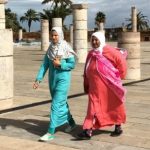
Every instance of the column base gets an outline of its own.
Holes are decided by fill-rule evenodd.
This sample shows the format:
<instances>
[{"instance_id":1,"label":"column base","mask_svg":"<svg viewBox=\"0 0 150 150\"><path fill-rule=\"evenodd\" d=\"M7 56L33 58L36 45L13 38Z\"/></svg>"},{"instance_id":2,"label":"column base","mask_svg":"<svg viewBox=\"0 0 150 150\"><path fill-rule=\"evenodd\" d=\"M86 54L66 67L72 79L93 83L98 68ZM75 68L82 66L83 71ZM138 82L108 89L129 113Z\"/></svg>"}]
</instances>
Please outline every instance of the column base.
<instances>
[{"instance_id":1,"label":"column base","mask_svg":"<svg viewBox=\"0 0 150 150\"><path fill-rule=\"evenodd\" d=\"M10 99L6 99L0 100L0 110L5 110L3 109L11 108L13 104L13 99L11 97Z\"/></svg>"}]
</instances>

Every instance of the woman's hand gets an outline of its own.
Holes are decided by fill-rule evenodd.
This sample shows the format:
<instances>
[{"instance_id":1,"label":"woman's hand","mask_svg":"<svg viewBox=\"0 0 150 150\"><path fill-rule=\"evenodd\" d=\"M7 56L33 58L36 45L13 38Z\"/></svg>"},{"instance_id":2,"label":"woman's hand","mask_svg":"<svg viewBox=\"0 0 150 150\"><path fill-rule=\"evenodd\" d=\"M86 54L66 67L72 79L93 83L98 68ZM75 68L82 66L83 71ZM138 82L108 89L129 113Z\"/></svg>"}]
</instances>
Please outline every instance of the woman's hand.
<instances>
[{"instance_id":1,"label":"woman's hand","mask_svg":"<svg viewBox=\"0 0 150 150\"><path fill-rule=\"evenodd\" d=\"M37 89L39 86L40 81L39 83L39 81L35 81L33 84L33 89Z\"/></svg>"},{"instance_id":2,"label":"woman's hand","mask_svg":"<svg viewBox=\"0 0 150 150\"><path fill-rule=\"evenodd\" d=\"M60 58L58 58L56 57L53 61L54 68L55 67L57 68L60 67L61 63L60 62Z\"/></svg>"}]
</instances>

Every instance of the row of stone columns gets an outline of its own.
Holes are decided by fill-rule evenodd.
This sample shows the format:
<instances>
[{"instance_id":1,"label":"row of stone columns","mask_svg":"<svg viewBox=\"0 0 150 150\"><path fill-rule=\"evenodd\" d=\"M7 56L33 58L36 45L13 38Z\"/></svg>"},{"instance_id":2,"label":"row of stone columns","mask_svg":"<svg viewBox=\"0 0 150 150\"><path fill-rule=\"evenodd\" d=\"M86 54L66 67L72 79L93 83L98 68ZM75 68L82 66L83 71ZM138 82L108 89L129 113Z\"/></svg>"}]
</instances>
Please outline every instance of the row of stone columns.
<instances>
[{"instance_id":1,"label":"row of stone columns","mask_svg":"<svg viewBox=\"0 0 150 150\"><path fill-rule=\"evenodd\" d=\"M5 12L4 5L6 2L6 0L0 0L0 55L0 71L1 69L0 78L0 109L7 107L11 106L12 105L13 99L13 41L12 30L8 29L5 29ZM140 33L138 32L136 27L137 25L136 11L135 7L132 7L132 20L133 24L132 28L132 32L123 32L119 35L118 46L124 48L128 50L128 58L127 60L128 64L128 68L127 79L140 79L140 45ZM73 24L70 28L70 33L71 45L73 40L73 47L76 52L78 56L78 62L80 63L84 63L87 53L88 46L87 21L87 8L88 8L87 4L75 4L72 6L73 10ZM49 45L49 25L48 20L42 20L41 23L41 47L43 51L46 51ZM53 18L52 26L55 27L57 26L62 27L62 22L61 18ZM23 39L22 38L22 30L19 30L19 40Z\"/></svg>"},{"instance_id":2,"label":"row of stone columns","mask_svg":"<svg viewBox=\"0 0 150 150\"><path fill-rule=\"evenodd\" d=\"M128 50L128 56L127 60L128 66L127 79L140 79L141 75L140 74L140 34L137 30L137 17L136 8L132 6L132 32L124 32L120 33L118 40L118 47L120 47L124 48ZM80 63L84 63L86 58L88 46L88 41L87 36L88 38L87 31L87 4L74 4L73 6L72 4L73 12L73 24L70 28L70 38L71 44L76 52L78 57L78 62ZM41 47L43 51L46 51L49 45L49 29L48 20L42 20L41 25L41 29L42 35L41 33L41 38L42 44L41 42ZM55 27L62 27L62 19L60 18L53 18L52 21L52 26ZM100 22L100 28L99 30L104 32L104 24Z\"/></svg>"},{"instance_id":3,"label":"row of stone columns","mask_svg":"<svg viewBox=\"0 0 150 150\"><path fill-rule=\"evenodd\" d=\"M14 83L13 76L13 39L12 30L10 29L5 29L5 9L4 4L8 1L4 0L0 0L0 109L2 109L7 108L11 106L13 102L13 81Z\"/></svg>"},{"instance_id":4,"label":"row of stone columns","mask_svg":"<svg viewBox=\"0 0 150 150\"><path fill-rule=\"evenodd\" d=\"M88 8L87 4L74 4L73 6L72 4L73 12L73 25L70 26L70 40L71 44L76 52L78 56L78 62L80 63L84 63L86 58L88 46L87 22L87 8ZM41 47L42 51L47 51L47 50L49 46L49 24L48 20L41 20ZM61 27L62 29L62 18L52 18L52 27ZM22 39L22 29L20 29L19 32L19 41L23 40Z\"/></svg>"},{"instance_id":5,"label":"row of stone columns","mask_svg":"<svg viewBox=\"0 0 150 150\"><path fill-rule=\"evenodd\" d=\"M126 79L139 79L141 78L140 63L140 34L141 33L137 32L137 14L135 6L134 8L133 6L131 11L132 13L132 32L123 32L119 34L118 43L118 47L121 47L128 50L128 59L127 57L128 70L127 74ZM70 27L70 36L71 42L73 38L73 47L77 54L79 63L84 63L86 58L88 46L87 23L87 4L74 4L73 6L72 4L73 12L73 26ZM61 18L54 18L53 21L53 28L54 26L58 26L62 27L62 23ZM104 26L102 22L100 25L100 31L103 31L104 33ZM44 38L46 37L45 35ZM73 36L72 34L73 32Z\"/></svg>"}]
</instances>

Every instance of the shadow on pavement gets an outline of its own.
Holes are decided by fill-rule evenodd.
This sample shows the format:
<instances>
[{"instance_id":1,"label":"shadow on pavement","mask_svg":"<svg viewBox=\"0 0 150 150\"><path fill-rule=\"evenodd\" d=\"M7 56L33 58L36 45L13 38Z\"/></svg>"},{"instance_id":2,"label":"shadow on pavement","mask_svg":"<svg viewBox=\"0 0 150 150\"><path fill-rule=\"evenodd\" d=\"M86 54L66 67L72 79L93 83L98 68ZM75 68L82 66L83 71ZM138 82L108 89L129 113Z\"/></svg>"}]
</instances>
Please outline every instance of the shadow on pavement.
<instances>
[{"instance_id":1,"label":"shadow on pavement","mask_svg":"<svg viewBox=\"0 0 150 150\"><path fill-rule=\"evenodd\" d=\"M35 135L41 136L46 133L48 128L49 122L50 121L45 121L36 119L32 119L18 120L12 119L0 118L0 124L1 130L7 130L10 126L16 128L16 130L23 129L30 133L34 134ZM66 133L65 130L68 125L69 124L65 124L57 128L56 129L56 134L59 130L59 132L64 132L64 133L69 134L74 138L76 139L76 135L81 132L82 132L82 126L80 125L76 125L76 127L72 132L68 133ZM19 134L22 134L20 131ZM13 137L13 133L12 131L12 135ZM11 133L8 134L11 135ZM9 131L6 131L8 132L9 132ZM8 129L9 130L11 129Z\"/></svg>"}]
</instances>

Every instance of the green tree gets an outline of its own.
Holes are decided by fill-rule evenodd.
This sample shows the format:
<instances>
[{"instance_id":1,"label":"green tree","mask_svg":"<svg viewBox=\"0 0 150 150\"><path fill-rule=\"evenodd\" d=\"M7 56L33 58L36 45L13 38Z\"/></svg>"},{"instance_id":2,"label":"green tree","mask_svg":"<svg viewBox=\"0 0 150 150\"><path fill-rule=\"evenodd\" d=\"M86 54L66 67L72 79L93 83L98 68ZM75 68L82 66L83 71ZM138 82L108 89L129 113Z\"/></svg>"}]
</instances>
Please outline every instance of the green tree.
<instances>
[{"instance_id":1,"label":"green tree","mask_svg":"<svg viewBox=\"0 0 150 150\"><path fill-rule=\"evenodd\" d=\"M17 32L21 27L19 21L17 19L17 14L12 12L10 8L6 8L8 9L5 9L5 13L6 23L6 28L12 28L13 32Z\"/></svg>"},{"instance_id":2,"label":"green tree","mask_svg":"<svg viewBox=\"0 0 150 150\"><path fill-rule=\"evenodd\" d=\"M149 29L149 23L148 25L149 21L147 18L147 16L144 16L141 11L137 13L137 30L139 31L143 31ZM126 25L127 29L130 30L132 29L132 18L128 18L125 20L129 22L130 23Z\"/></svg>"},{"instance_id":3,"label":"green tree","mask_svg":"<svg viewBox=\"0 0 150 150\"><path fill-rule=\"evenodd\" d=\"M28 23L29 32L30 32L30 28L31 28L32 21L37 22L35 21L39 21L39 15L35 10L31 9L29 9L25 14L24 16L20 17L20 21L23 23L25 21L29 22Z\"/></svg>"},{"instance_id":4,"label":"green tree","mask_svg":"<svg viewBox=\"0 0 150 150\"><path fill-rule=\"evenodd\" d=\"M52 2L51 8L46 10L42 10L44 11L44 13L40 13L41 18L44 19L48 19L50 24L50 28L51 30L52 18L62 18L62 23L64 23L65 18L72 13L71 4L73 3L69 0L45 0L41 3L43 4L47 4L46 3Z\"/></svg>"},{"instance_id":5,"label":"green tree","mask_svg":"<svg viewBox=\"0 0 150 150\"><path fill-rule=\"evenodd\" d=\"M61 6L65 4L66 5L71 5L72 3L72 1L70 0L43 0L42 4L46 4L47 3L52 2L52 6L51 4L52 8L54 6L56 6L56 9L60 4Z\"/></svg>"},{"instance_id":6,"label":"green tree","mask_svg":"<svg viewBox=\"0 0 150 150\"><path fill-rule=\"evenodd\" d=\"M52 16L53 18L52 14L52 10L48 9L44 9L42 10L44 11L39 13L41 19L45 19L49 21L49 28L51 31L52 25Z\"/></svg>"},{"instance_id":7,"label":"green tree","mask_svg":"<svg viewBox=\"0 0 150 150\"><path fill-rule=\"evenodd\" d=\"M61 5L57 7L55 6L53 10L52 8L52 16L58 18L56 17L61 17L62 19L62 21L63 23L66 17L67 16L71 14L72 12L72 11L68 5L69 4L64 4L62 5Z\"/></svg>"},{"instance_id":8,"label":"green tree","mask_svg":"<svg viewBox=\"0 0 150 150\"><path fill-rule=\"evenodd\" d=\"M100 23L105 23L106 17L106 15L102 12L99 11L96 15L95 19L95 23L98 27L99 28L100 27Z\"/></svg>"}]
</instances>

